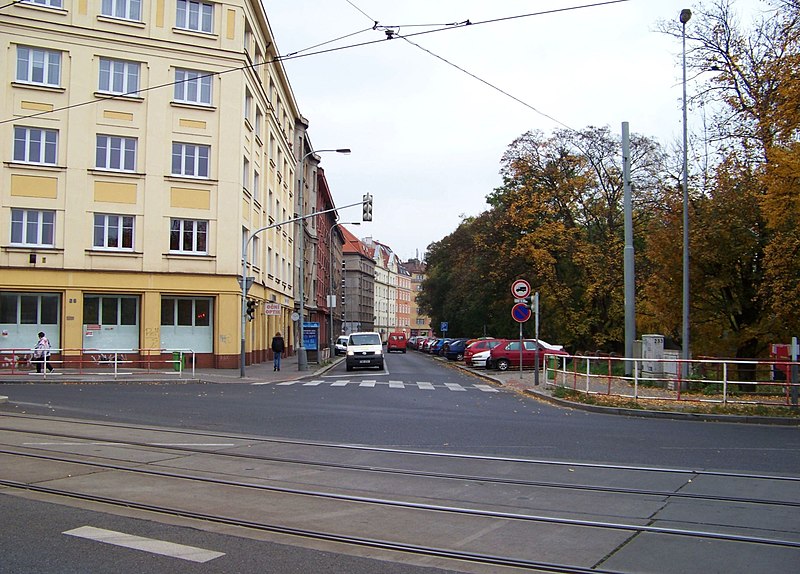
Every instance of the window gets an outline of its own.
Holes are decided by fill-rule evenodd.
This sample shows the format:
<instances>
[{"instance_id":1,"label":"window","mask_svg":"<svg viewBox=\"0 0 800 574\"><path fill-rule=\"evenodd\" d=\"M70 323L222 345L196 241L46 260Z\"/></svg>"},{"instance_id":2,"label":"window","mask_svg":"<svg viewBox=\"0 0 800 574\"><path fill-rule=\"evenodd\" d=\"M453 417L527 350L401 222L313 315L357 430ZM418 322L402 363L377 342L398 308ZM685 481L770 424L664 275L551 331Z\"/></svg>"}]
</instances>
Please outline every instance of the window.
<instances>
[{"instance_id":1,"label":"window","mask_svg":"<svg viewBox=\"0 0 800 574\"><path fill-rule=\"evenodd\" d=\"M63 8L63 0L24 0L25 3L35 4L37 5L44 6L52 8Z\"/></svg>"},{"instance_id":2,"label":"window","mask_svg":"<svg viewBox=\"0 0 800 574\"><path fill-rule=\"evenodd\" d=\"M55 165L57 161L57 148L58 132L54 130L26 127L15 126L14 131L14 143L13 160L19 162L52 165Z\"/></svg>"},{"instance_id":3,"label":"window","mask_svg":"<svg viewBox=\"0 0 800 574\"><path fill-rule=\"evenodd\" d=\"M138 298L125 296L94 296L88 295L84 297L83 310L83 323L112 326L121 325L136 325L138 313Z\"/></svg>"},{"instance_id":4,"label":"window","mask_svg":"<svg viewBox=\"0 0 800 574\"><path fill-rule=\"evenodd\" d=\"M30 210L11 208L11 243L15 245L54 247L54 233L55 211Z\"/></svg>"},{"instance_id":5,"label":"window","mask_svg":"<svg viewBox=\"0 0 800 574\"><path fill-rule=\"evenodd\" d=\"M211 299L200 299L162 297L161 306L161 326L185 326L206 327L210 326L211 304Z\"/></svg>"},{"instance_id":6,"label":"window","mask_svg":"<svg viewBox=\"0 0 800 574\"><path fill-rule=\"evenodd\" d=\"M93 245L96 248L114 250L123 250L132 251L134 238L134 216L128 216L108 214L94 214L94 222Z\"/></svg>"},{"instance_id":7,"label":"window","mask_svg":"<svg viewBox=\"0 0 800 574\"><path fill-rule=\"evenodd\" d=\"M211 105L212 101L212 74L196 70L176 69L175 74L175 82L174 99L176 102L205 105Z\"/></svg>"},{"instance_id":8,"label":"window","mask_svg":"<svg viewBox=\"0 0 800 574\"><path fill-rule=\"evenodd\" d=\"M253 97L248 89L246 87L245 91L244 110L244 119L248 122L250 121L253 104Z\"/></svg>"},{"instance_id":9,"label":"window","mask_svg":"<svg viewBox=\"0 0 800 574\"><path fill-rule=\"evenodd\" d=\"M136 138L131 138L103 135L98 134L96 142L96 168L103 169L132 172L136 170L136 154L137 142Z\"/></svg>"},{"instance_id":10,"label":"window","mask_svg":"<svg viewBox=\"0 0 800 574\"><path fill-rule=\"evenodd\" d=\"M208 222L203 220L172 219L170 231L170 251L175 252L182 253L203 254L207 253L207 234Z\"/></svg>"},{"instance_id":11,"label":"window","mask_svg":"<svg viewBox=\"0 0 800 574\"><path fill-rule=\"evenodd\" d=\"M116 94L122 94L134 96L138 95L140 68L140 64L136 62L131 62L106 58L100 58L98 91L102 92Z\"/></svg>"},{"instance_id":12,"label":"window","mask_svg":"<svg viewBox=\"0 0 800 574\"><path fill-rule=\"evenodd\" d=\"M260 108L256 106L255 119L255 123L254 130L256 137L260 139L262 134L261 135L262 130L263 120L263 115Z\"/></svg>"},{"instance_id":13,"label":"window","mask_svg":"<svg viewBox=\"0 0 800 574\"><path fill-rule=\"evenodd\" d=\"M257 171L253 171L253 189L252 191L255 201L260 201L260 175Z\"/></svg>"},{"instance_id":14,"label":"window","mask_svg":"<svg viewBox=\"0 0 800 574\"><path fill-rule=\"evenodd\" d=\"M197 32L213 33L213 4L194 0L178 0L177 4L176 27Z\"/></svg>"},{"instance_id":15,"label":"window","mask_svg":"<svg viewBox=\"0 0 800 574\"><path fill-rule=\"evenodd\" d=\"M60 83L61 52L24 46L17 46L17 64L16 81L21 82L53 87L58 87Z\"/></svg>"},{"instance_id":16,"label":"window","mask_svg":"<svg viewBox=\"0 0 800 574\"><path fill-rule=\"evenodd\" d=\"M33 325L57 325L59 314L59 295L45 294L37 295L14 293L1 293L0 298L0 324Z\"/></svg>"},{"instance_id":17,"label":"window","mask_svg":"<svg viewBox=\"0 0 800 574\"><path fill-rule=\"evenodd\" d=\"M172 146L172 175L205 178L209 178L209 158L210 146L181 143L174 142Z\"/></svg>"},{"instance_id":18,"label":"window","mask_svg":"<svg viewBox=\"0 0 800 574\"><path fill-rule=\"evenodd\" d=\"M242 176L243 180L242 184L245 192L248 192L250 188L250 163L248 159L244 157L243 162L243 174Z\"/></svg>"},{"instance_id":19,"label":"window","mask_svg":"<svg viewBox=\"0 0 800 574\"><path fill-rule=\"evenodd\" d=\"M102 0L101 15L128 20L141 21L141 0Z\"/></svg>"}]
</instances>

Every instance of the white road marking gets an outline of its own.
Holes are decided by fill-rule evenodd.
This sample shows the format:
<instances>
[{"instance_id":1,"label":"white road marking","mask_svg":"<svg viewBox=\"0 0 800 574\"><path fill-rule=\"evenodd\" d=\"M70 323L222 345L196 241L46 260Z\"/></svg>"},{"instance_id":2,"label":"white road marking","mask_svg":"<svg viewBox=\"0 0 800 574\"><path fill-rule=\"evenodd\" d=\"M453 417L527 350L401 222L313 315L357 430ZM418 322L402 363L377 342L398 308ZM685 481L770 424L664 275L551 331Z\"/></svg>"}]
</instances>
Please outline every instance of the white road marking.
<instances>
[{"instance_id":1,"label":"white road marking","mask_svg":"<svg viewBox=\"0 0 800 574\"><path fill-rule=\"evenodd\" d=\"M204 563L225 555L226 554L200 548L153 539L136 536L114 531L86 526L63 532L62 534L96 541L117 546L134 549L161 555L199 563Z\"/></svg>"},{"instance_id":2,"label":"white road marking","mask_svg":"<svg viewBox=\"0 0 800 574\"><path fill-rule=\"evenodd\" d=\"M459 384L455 383L444 383L444 384L449 390L454 391L467 391L464 387Z\"/></svg>"},{"instance_id":3,"label":"white road marking","mask_svg":"<svg viewBox=\"0 0 800 574\"><path fill-rule=\"evenodd\" d=\"M130 443L118 442L25 442L22 446L130 446ZM236 446L235 443L143 443L149 446L180 447L231 447Z\"/></svg>"},{"instance_id":4,"label":"white road marking","mask_svg":"<svg viewBox=\"0 0 800 574\"><path fill-rule=\"evenodd\" d=\"M335 387L342 387L346 386L351 382L348 380L338 380L333 382L330 386Z\"/></svg>"},{"instance_id":5,"label":"white road marking","mask_svg":"<svg viewBox=\"0 0 800 574\"><path fill-rule=\"evenodd\" d=\"M361 387L375 387L377 381L375 380L364 380L359 383L360 388Z\"/></svg>"},{"instance_id":6,"label":"white road marking","mask_svg":"<svg viewBox=\"0 0 800 574\"><path fill-rule=\"evenodd\" d=\"M416 383L419 389L424 390L435 390L435 388L433 384L429 382L418 382Z\"/></svg>"},{"instance_id":7,"label":"white road marking","mask_svg":"<svg viewBox=\"0 0 800 574\"><path fill-rule=\"evenodd\" d=\"M401 381L391 381L390 379L389 384L389 388L398 388L402 389L405 388L404 383Z\"/></svg>"},{"instance_id":8,"label":"white road marking","mask_svg":"<svg viewBox=\"0 0 800 574\"><path fill-rule=\"evenodd\" d=\"M282 382L276 384L279 386L286 386L293 385L299 381L285 381L287 382Z\"/></svg>"},{"instance_id":9,"label":"white road marking","mask_svg":"<svg viewBox=\"0 0 800 574\"><path fill-rule=\"evenodd\" d=\"M321 380L311 380L313 381L309 381L303 384L303 386L317 386L323 383L325 381Z\"/></svg>"},{"instance_id":10,"label":"white road marking","mask_svg":"<svg viewBox=\"0 0 800 574\"><path fill-rule=\"evenodd\" d=\"M478 389L485 392L499 392L498 389L486 384L474 384L473 386Z\"/></svg>"}]
</instances>

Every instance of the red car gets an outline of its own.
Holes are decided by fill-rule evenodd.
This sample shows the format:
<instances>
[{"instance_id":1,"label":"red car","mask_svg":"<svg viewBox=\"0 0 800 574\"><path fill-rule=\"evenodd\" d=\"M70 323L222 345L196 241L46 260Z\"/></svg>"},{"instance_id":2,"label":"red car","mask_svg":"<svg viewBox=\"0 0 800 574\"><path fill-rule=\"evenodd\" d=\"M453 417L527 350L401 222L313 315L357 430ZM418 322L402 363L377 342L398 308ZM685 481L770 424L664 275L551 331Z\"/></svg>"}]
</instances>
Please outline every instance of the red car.
<instances>
[{"instance_id":1,"label":"red car","mask_svg":"<svg viewBox=\"0 0 800 574\"><path fill-rule=\"evenodd\" d=\"M464 361L467 366L472 366L471 358L475 354L483 351L490 350L505 341L502 339L480 339L470 343L469 343L464 352Z\"/></svg>"},{"instance_id":2,"label":"red car","mask_svg":"<svg viewBox=\"0 0 800 574\"><path fill-rule=\"evenodd\" d=\"M505 371L512 367L520 367L520 340L505 340L500 344L491 349L490 355L486 363L486 369L495 368L501 371ZM535 340L527 339L523 341L522 358L522 367L534 368L537 353ZM569 354L560 346L552 345L543 341L539 340L539 359L540 365L543 365L546 356L558 355L565 356Z\"/></svg>"}]
</instances>

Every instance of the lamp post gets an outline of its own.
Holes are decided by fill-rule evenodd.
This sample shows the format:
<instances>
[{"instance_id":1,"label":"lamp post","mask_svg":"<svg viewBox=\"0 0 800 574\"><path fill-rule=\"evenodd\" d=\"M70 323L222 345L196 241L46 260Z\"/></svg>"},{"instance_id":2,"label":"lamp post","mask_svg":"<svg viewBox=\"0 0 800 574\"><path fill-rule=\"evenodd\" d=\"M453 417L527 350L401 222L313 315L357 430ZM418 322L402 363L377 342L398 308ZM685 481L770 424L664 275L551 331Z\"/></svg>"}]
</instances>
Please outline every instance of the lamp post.
<instances>
[{"instance_id":1,"label":"lamp post","mask_svg":"<svg viewBox=\"0 0 800 574\"><path fill-rule=\"evenodd\" d=\"M334 302L336 301L333 274L333 261L334 257L333 236L333 232L336 227L342 225L360 225L360 222L337 222L332 225L330 230L329 237L330 262L329 269L329 349L333 352L334 347L333 324Z\"/></svg>"},{"instance_id":2,"label":"lamp post","mask_svg":"<svg viewBox=\"0 0 800 574\"><path fill-rule=\"evenodd\" d=\"M297 332L299 333L298 348L298 371L306 371L308 368L306 350L303 343L303 331L305 315L304 290L304 270L305 266L304 253L304 244L305 226L303 222L304 216L304 200L303 195L305 179L305 161L309 156L321 153L332 152L346 154L352 153L349 148L338 148L334 149L312 150L303 155L300 161L300 187L298 192L300 231L298 241L298 247L300 260L299 269L299 282L298 286L299 304L299 318Z\"/></svg>"},{"instance_id":3,"label":"lamp post","mask_svg":"<svg viewBox=\"0 0 800 574\"><path fill-rule=\"evenodd\" d=\"M683 93L682 107L683 117L683 172L682 176L683 198L683 289L682 312L682 360L681 377L683 381L687 381L689 376L690 341L689 312L689 243L688 156L687 100L686 75L686 23L691 19L691 10L683 9L680 14L680 21L682 25L682 45Z\"/></svg>"}]
</instances>

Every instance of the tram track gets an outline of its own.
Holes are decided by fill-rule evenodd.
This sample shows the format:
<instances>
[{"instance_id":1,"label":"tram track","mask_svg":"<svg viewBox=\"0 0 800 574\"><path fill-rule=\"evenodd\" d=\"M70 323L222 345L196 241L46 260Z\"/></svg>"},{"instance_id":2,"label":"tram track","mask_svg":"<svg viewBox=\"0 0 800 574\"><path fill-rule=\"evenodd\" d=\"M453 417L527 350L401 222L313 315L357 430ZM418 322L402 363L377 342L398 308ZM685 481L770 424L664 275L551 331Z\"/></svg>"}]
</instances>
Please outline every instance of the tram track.
<instances>
[{"instance_id":1,"label":"tram track","mask_svg":"<svg viewBox=\"0 0 800 574\"><path fill-rule=\"evenodd\" d=\"M677 539L708 548L740 546L748 552L800 556L800 527L792 517L779 529L766 524L775 515L797 514L799 477L695 469L663 468L471 454L324 442L15 414L0 416L0 467L0 492L24 493L64 504L86 505L110 512L141 512L160 522L160 516L244 529L243 536L273 535L292 538L294 544L333 544L385 552L384 556L414 556L465 572L493 572L499 567L513 571L566 572L629 572L613 558L644 543L671 544ZM521 545L503 540L559 540L558 552L538 543ZM697 504L710 512L714 520L702 521L685 510ZM589 539L599 548L592 559L579 552ZM718 485L737 484L736 490L713 492Z\"/></svg>"}]
</instances>

